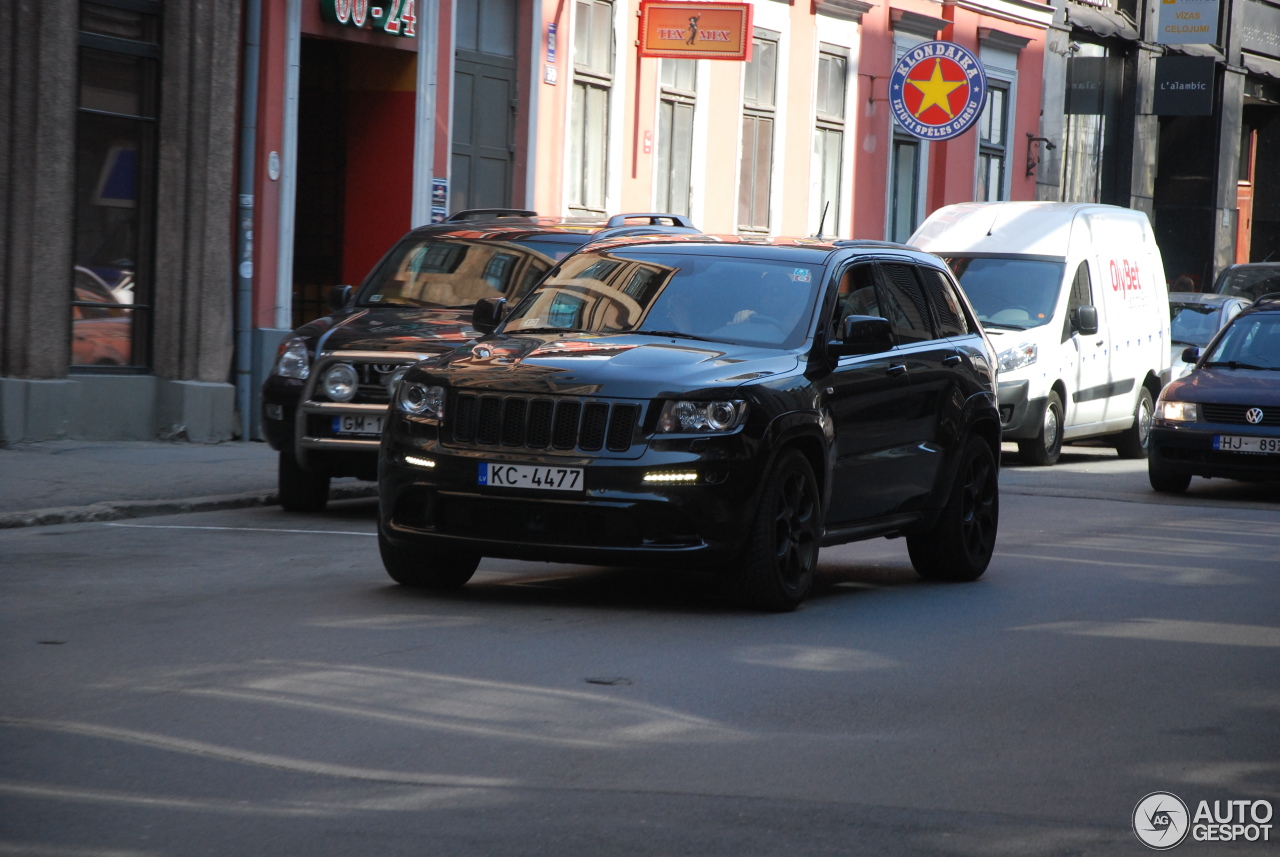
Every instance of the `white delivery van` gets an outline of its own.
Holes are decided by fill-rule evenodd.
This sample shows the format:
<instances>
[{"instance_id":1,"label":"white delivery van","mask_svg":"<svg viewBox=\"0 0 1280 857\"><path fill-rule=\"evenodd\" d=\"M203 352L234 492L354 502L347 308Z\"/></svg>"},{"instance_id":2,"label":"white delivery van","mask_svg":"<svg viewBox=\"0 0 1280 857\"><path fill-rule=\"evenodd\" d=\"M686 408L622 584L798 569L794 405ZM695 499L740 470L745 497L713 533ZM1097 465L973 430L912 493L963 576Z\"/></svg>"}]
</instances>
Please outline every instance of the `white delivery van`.
<instances>
[{"instance_id":1,"label":"white delivery van","mask_svg":"<svg viewBox=\"0 0 1280 857\"><path fill-rule=\"evenodd\" d=\"M1154 402L1170 373L1170 308L1163 264L1148 217L1142 212L1109 205L1035 202L996 202L949 205L932 213L908 242L945 259L954 271L999 354L999 403L1006 440L1016 441L1024 461L1045 466L1057 462L1063 442L1099 437L1113 443L1122 457L1146 457Z\"/></svg>"}]
</instances>

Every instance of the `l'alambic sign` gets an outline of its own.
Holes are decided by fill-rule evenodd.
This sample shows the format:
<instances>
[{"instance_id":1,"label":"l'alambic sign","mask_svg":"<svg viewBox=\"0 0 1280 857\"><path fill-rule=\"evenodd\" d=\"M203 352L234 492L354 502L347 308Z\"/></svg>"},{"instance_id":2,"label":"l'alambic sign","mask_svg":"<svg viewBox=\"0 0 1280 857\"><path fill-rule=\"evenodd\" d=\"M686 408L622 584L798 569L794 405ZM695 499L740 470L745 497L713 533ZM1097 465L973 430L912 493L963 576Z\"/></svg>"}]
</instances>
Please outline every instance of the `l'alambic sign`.
<instances>
[{"instance_id":1,"label":"l'alambic sign","mask_svg":"<svg viewBox=\"0 0 1280 857\"><path fill-rule=\"evenodd\" d=\"M970 129L981 115L987 92L987 82L981 62L972 52L954 42L934 41L921 44L907 51L895 65L890 77L889 90L890 109L898 124L911 135L927 140L946 140L956 137Z\"/></svg>"},{"instance_id":2,"label":"l'alambic sign","mask_svg":"<svg viewBox=\"0 0 1280 857\"><path fill-rule=\"evenodd\" d=\"M665 2L661 0L640 0L640 56L683 59L749 60L752 41L752 5L739 2Z\"/></svg>"}]
</instances>

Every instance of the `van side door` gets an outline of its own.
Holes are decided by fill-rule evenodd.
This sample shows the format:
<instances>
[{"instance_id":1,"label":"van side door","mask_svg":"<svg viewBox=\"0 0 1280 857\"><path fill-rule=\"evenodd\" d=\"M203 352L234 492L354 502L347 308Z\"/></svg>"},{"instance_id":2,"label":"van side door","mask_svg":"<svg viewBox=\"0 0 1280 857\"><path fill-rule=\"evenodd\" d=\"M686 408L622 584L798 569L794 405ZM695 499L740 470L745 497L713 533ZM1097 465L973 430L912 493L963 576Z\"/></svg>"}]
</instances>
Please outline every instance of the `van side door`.
<instances>
[{"instance_id":1,"label":"van side door","mask_svg":"<svg viewBox=\"0 0 1280 857\"><path fill-rule=\"evenodd\" d=\"M1107 322L1097 289L1094 285L1088 260L1082 260L1077 267L1069 291L1062 333L1063 355L1065 363L1062 369L1067 389L1067 401L1063 402L1065 427L1084 426L1102 422L1108 398L1111 394L1111 368ZM1099 325L1096 334L1081 333L1077 312L1081 306L1093 306L1097 310Z\"/></svg>"}]
</instances>

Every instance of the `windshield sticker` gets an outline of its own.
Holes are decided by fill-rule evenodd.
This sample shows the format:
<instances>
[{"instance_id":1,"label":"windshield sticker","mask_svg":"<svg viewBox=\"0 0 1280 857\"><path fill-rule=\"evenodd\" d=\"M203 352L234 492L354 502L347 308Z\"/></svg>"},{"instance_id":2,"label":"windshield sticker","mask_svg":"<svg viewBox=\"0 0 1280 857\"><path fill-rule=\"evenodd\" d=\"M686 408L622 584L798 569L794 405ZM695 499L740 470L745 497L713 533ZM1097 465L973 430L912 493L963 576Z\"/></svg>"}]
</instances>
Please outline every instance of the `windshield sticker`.
<instances>
[{"instance_id":1,"label":"windshield sticker","mask_svg":"<svg viewBox=\"0 0 1280 857\"><path fill-rule=\"evenodd\" d=\"M521 326L523 328L534 328L542 326L543 321L541 317L530 317L522 321Z\"/></svg>"},{"instance_id":2,"label":"windshield sticker","mask_svg":"<svg viewBox=\"0 0 1280 857\"><path fill-rule=\"evenodd\" d=\"M811 274L809 269L805 268L798 268L791 274L791 278L794 282L803 283L807 283L811 281Z\"/></svg>"},{"instance_id":3,"label":"windshield sticker","mask_svg":"<svg viewBox=\"0 0 1280 857\"><path fill-rule=\"evenodd\" d=\"M383 296L380 294L377 294L370 296L369 301L372 302L380 302Z\"/></svg>"}]
</instances>

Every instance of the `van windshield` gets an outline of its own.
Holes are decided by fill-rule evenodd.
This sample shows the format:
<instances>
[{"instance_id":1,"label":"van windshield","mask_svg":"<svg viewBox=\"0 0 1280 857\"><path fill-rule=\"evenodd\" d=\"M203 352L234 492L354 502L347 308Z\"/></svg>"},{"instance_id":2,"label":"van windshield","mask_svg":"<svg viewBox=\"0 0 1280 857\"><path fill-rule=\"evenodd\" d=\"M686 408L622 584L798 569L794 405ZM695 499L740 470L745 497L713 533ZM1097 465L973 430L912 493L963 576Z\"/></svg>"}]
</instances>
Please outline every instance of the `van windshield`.
<instances>
[{"instance_id":1,"label":"van windshield","mask_svg":"<svg viewBox=\"0 0 1280 857\"><path fill-rule=\"evenodd\" d=\"M944 259L954 272L984 326L1020 330L1044 325L1052 319L1063 282L1064 262L1012 257L983 257L949 256Z\"/></svg>"}]
</instances>

